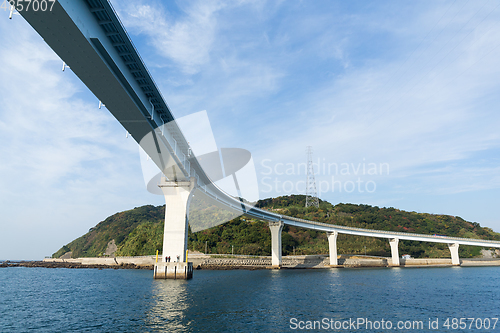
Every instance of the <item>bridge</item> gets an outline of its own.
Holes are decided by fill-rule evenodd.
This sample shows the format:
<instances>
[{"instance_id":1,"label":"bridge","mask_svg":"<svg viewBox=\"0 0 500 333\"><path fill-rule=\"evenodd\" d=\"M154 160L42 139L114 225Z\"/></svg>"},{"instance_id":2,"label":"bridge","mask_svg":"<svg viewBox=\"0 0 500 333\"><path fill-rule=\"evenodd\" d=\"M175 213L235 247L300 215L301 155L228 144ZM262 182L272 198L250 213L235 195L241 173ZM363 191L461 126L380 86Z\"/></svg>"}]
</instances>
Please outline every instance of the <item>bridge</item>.
<instances>
[{"instance_id":1,"label":"bridge","mask_svg":"<svg viewBox=\"0 0 500 333\"><path fill-rule=\"evenodd\" d=\"M281 234L284 224L326 232L328 237L331 266L337 266L337 237L339 233L361 236L383 238L389 240L392 257L392 266L399 266L398 240L407 240L448 244L453 265L461 265L458 251L459 245L467 245L500 248L500 241L483 240L364 229L310 221L282 215L253 207L237 197L229 195L214 184L197 159L192 157L190 146L176 122L170 109L112 6L108 0L57 0L49 11L20 11L21 16L27 21L62 60L106 107L150 157L164 175L159 185L165 197L166 202L165 225L162 257L155 267L155 278L177 277L180 269L185 277L192 275L192 267L185 262L187 258L188 204L194 190L222 205L228 210L268 222L271 231L272 245L272 267L281 267ZM165 257L179 258L178 262L167 264ZM149 140L142 140L149 135Z\"/></svg>"}]
</instances>

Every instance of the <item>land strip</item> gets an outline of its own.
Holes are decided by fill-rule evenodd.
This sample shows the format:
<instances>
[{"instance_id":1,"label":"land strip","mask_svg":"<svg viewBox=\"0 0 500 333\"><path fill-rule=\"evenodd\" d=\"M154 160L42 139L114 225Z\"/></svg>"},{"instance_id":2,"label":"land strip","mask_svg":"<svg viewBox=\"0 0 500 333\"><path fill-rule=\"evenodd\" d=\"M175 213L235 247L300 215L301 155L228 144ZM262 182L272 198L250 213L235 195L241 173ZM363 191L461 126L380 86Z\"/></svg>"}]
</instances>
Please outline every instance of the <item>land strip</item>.
<instances>
[{"instance_id":1,"label":"land strip","mask_svg":"<svg viewBox=\"0 0 500 333\"><path fill-rule=\"evenodd\" d=\"M139 257L112 257L60 259L47 258L41 261L3 262L0 267L35 267L58 268L94 268L101 269L105 268L120 269L153 269L156 260L156 256L143 256ZM248 256L214 255L197 254L189 257L189 261L193 262L193 266L197 269L223 270L238 269L265 269L271 267L271 257L265 256ZM282 260L282 269L308 269L331 268L328 255L303 255L301 256L285 256ZM390 267L391 258L356 255L340 255L338 259L339 267L351 268L362 267ZM451 266L451 259L447 258L421 258L417 259L400 259L401 267ZM500 266L500 259L492 258L483 259L461 259L461 266Z\"/></svg>"}]
</instances>

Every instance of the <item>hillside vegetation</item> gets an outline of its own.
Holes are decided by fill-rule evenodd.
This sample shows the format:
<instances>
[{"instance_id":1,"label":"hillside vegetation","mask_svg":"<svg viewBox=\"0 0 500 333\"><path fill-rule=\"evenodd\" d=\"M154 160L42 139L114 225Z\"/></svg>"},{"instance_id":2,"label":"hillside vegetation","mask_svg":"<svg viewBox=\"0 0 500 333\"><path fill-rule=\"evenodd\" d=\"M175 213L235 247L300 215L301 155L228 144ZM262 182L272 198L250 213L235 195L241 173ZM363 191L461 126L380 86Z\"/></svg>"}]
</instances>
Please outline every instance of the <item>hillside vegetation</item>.
<instances>
[{"instance_id":1,"label":"hillside vegetation","mask_svg":"<svg viewBox=\"0 0 500 333\"><path fill-rule=\"evenodd\" d=\"M500 240L500 234L475 222L468 222L459 217L402 211L394 208L382 208L366 205L342 204L333 205L325 201L320 201L320 208L305 208L305 195L293 195L259 200L257 207L267 209L282 214L314 221L361 228L428 234L435 234L470 238ZM161 253L165 206L154 207L149 205L116 214L99 223L86 234L61 248L52 257L58 257L72 250L72 257L81 257L100 256L105 252L108 242L114 239L118 249L115 255L124 256L153 255L158 249ZM221 225L196 233L189 232L188 246L190 250L212 253L257 255L270 255L271 242L269 229L266 222L244 217L240 217ZM285 225L282 236L283 254L328 254L328 245L326 233ZM361 254L390 256L390 248L387 240L375 238L339 234L338 239L338 254ZM409 254L414 257L449 257L449 251L446 244L427 243L401 240L399 244L400 254ZM481 248L470 246L460 246L459 252L461 257L479 256Z\"/></svg>"},{"instance_id":2,"label":"hillside vegetation","mask_svg":"<svg viewBox=\"0 0 500 333\"><path fill-rule=\"evenodd\" d=\"M118 247L125 245L125 240L133 237L134 233L140 232L152 224L163 223L165 207L161 206L156 207L151 205L147 205L118 213L114 214L98 224L87 233L64 246L52 256L56 258L67 252L72 251L72 258L83 257L95 257L100 255L105 252L108 244L113 238Z\"/></svg>"}]
</instances>

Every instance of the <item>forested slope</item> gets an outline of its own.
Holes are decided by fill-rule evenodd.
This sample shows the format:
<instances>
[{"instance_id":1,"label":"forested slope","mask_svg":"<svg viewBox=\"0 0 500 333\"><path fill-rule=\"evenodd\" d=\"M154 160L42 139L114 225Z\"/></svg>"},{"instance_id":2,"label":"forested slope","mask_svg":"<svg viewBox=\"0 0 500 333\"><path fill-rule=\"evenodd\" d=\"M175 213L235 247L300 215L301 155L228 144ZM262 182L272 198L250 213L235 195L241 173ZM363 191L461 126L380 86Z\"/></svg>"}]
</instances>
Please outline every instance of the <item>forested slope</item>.
<instances>
[{"instance_id":1,"label":"forested slope","mask_svg":"<svg viewBox=\"0 0 500 333\"><path fill-rule=\"evenodd\" d=\"M345 226L382 230L463 237L471 238L500 240L500 235L485 227L481 227L479 223L466 221L459 217L402 211L394 208L382 208L366 205L342 204L333 205L325 201L320 201L320 208L305 208L305 195L293 195L266 199L258 201L257 207L300 218ZM118 213L99 223L86 234L61 248L52 257L58 257L72 250L72 257L99 256L105 252L108 242L114 239L118 247L117 256L153 255L157 249L161 252L165 206L145 206ZM234 248L234 254L263 255L270 255L270 232L266 222L240 217L222 225L196 233L189 232L188 249L202 252L231 254ZM325 233L285 225L282 236L283 254L328 254L328 245ZM390 256L390 248L387 240L374 238L339 234L338 239L338 254L365 254ZM405 241L400 241L400 254L409 254L415 257L449 257L449 250L445 244ZM481 248L469 246L460 246L460 257L479 256Z\"/></svg>"}]
</instances>

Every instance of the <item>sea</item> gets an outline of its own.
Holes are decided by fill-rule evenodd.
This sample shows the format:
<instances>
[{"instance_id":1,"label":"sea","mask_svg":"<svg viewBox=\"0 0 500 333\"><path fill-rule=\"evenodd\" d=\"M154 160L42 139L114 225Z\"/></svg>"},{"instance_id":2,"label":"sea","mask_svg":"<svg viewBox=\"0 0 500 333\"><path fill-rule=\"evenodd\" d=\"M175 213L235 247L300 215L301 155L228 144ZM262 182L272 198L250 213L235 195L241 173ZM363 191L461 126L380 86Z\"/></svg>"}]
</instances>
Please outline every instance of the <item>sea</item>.
<instances>
[{"instance_id":1,"label":"sea","mask_svg":"<svg viewBox=\"0 0 500 333\"><path fill-rule=\"evenodd\" d=\"M500 332L500 271L500 267L360 268L256 270L195 270L193 280L154 280L150 270L37 268L0 268L0 332L294 332L298 331L323 332Z\"/></svg>"}]
</instances>

